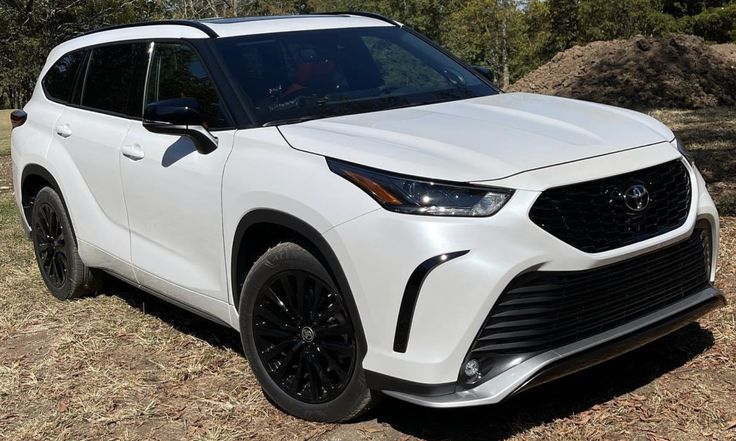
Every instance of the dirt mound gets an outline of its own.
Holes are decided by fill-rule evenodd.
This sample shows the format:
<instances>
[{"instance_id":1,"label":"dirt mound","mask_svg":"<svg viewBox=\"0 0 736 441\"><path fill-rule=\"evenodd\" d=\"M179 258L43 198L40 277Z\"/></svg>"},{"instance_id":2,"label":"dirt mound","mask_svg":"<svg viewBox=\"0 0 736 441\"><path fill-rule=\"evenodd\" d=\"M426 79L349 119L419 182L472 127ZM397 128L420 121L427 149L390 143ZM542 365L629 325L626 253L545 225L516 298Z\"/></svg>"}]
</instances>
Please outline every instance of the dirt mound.
<instances>
[{"instance_id":1,"label":"dirt mound","mask_svg":"<svg viewBox=\"0 0 736 441\"><path fill-rule=\"evenodd\" d=\"M720 44L711 46L711 48L718 54L723 57L734 66L736 66L736 43L728 43L726 44Z\"/></svg>"},{"instance_id":2,"label":"dirt mound","mask_svg":"<svg viewBox=\"0 0 736 441\"><path fill-rule=\"evenodd\" d=\"M736 44L709 46L700 38L686 35L673 35L659 38L637 37L627 40L594 42L584 46L576 46L555 56L551 61L532 72L511 86L508 91L522 91L570 97L632 108L698 108L736 105Z\"/></svg>"}]
</instances>

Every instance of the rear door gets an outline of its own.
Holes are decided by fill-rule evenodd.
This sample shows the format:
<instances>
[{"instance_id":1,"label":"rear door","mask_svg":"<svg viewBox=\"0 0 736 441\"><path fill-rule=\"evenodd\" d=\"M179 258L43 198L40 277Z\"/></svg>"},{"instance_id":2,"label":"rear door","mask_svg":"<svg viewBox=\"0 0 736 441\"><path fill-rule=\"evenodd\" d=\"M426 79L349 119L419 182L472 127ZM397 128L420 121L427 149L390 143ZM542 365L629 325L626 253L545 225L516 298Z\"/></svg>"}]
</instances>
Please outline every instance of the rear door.
<instances>
[{"instance_id":1,"label":"rear door","mask_svg":"<svg viewBox=\"0 0 736 441\"><path fill-rule=\"evenodd\" d=\"M207 126L218 139L218 148L207 155L199 154L190 138L152 133L145 129L140 121L134 121L123 141L122 178L131 235L132 259L139 282L146 287L219 318L228 319L228 296L221 207L221 185L224 166L232 147L234 131L209 73L195 50L183 42L156 42L153 46L145 102L150 103L169 99L189 97L197 99Z\"/></svg>"},{"instance_id":2,"label":"rear door","mask_svg":"<svg viewBox=\"0 0 736 441\"><path fill-rule=\"evenodd\" d=\"M128 230L128 222L120 174L120 145L128 132L133 121L141 120L143 92L148 61L147 42L99 45L89 50L89 61L70 105L66 108L56 124L54 136L61 142L72 157L81 179L67 181L84 182L86 188L70 189L66 191L83 191L91 194L86 213L78 213L76 227L80 238L102 252L95 255L105 261L92 262L128 279L135 279L130 260L130 238Z\"/></svg>"}]
</instances>

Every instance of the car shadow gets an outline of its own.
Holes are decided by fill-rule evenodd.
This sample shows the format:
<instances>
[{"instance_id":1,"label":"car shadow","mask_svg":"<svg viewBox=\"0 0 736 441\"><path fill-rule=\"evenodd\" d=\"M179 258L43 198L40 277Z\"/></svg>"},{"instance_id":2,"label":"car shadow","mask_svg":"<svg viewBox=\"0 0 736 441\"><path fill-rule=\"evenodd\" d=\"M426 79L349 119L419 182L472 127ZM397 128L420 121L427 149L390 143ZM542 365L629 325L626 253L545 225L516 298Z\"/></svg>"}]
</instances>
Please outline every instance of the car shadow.
<instances>
[{"instance_id":1,"label":"car shadow","mask_svg":"<svg viewBox=\"0 0 736 441\"><path fill-rule=\"evenodd\" d=\"M163 154L161 163L162 167L167 168L174 164L185 157L195 152L196 152L196 147L193 141L186 137L180 137L177 141L170 145Z\"/></svg>"},{"instance_id":2,"label":"car shadow","mask_svg":"<svg viewBox=\"0 0 736 441\"><path fill-rule=\"evenodd\" d=\"M107 275L105 279L105 285L100 295L114 296L120 298L130 306L144 313L156 317L180 332L188 334L218 348L234 350L244 356L239 335L236 331L207 319L149 294L113 276Z\"/></svg>"},{"instance_id":3,"label":"car shadow","mask_svg":"<svg viewBox=\"0 0 736 441\"><path fill-rule=\"evenodd\" d=\"M672 334L613 360L525 392L501 404L457 409L429 409L386 397L377 408L360 418L357 423L374 420L406 435L428 440L501 440L543 424L581 412L647 385L660 376L681 366L708 349L714 344L713 334L695 322ZM190 335L218 348L230 349L244 356L238 333L144 292L118 279L110 277L106 280L106 289L100 294L119 297L132 307L161 320L179 331Z\"/></svg>"}]
</instances>

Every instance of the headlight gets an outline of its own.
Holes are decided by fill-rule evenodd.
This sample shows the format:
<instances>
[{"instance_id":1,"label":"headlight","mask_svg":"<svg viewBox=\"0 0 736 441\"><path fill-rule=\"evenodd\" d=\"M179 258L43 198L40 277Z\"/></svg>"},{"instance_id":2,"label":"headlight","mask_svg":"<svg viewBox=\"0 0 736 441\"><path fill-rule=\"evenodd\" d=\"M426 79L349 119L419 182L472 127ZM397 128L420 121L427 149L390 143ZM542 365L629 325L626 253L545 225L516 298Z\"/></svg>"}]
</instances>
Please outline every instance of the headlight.
<instances>
[{"instance_id":1,"label":"headlight","mask_svg":"<svg viewBox=\"0 0 736 441\"><path fill-rule=\"evenodd\" d=\"M683 143L677 138L676 137L674 141L677 149L690 164L694 164L694 161L690 153L685 147Z\"/></svg>"},{"instance_id":2,"label":"headlight","mask_svg":"<svg viewBox=\"0 0 736 441\"><path fill-rule=\"evenodd\" d=\"M392 174L335 160L328 159L328 165L332 171L350 181L367 193L386 209L396 212L423 215L469 217L488 217L498 212L513 194L512 190L433 181Z\"/></svg>"}]
</instances>

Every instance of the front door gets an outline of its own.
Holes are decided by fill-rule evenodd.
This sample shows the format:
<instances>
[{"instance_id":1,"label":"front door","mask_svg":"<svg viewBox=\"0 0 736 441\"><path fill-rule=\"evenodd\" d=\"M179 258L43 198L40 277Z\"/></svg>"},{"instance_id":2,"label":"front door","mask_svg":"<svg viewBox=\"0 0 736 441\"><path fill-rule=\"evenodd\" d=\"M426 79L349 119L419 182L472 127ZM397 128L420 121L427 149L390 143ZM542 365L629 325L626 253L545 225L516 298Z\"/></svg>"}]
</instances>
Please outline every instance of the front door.
<instances>
[{"instance_id":1,"label":"front door","mask_svg":"<svg viewBox=\"0 0 736 441\"><path fill-rule=\"evenodd\" d=\"M197 100L206 125L218 139L218 148L206 155L198 153L190 138L151 133L138 121L134 122L122 144L122 179L131 236L132 261L140 284L159 293L225 321L228 317L228 296L221 205L221 184L224 167L232 147L234 130L227 130L231 125L224 111L215 87L198 55L185 43L154 43L145 98L146 103L176 98L190 97Z\"/></svg>"}]
</instances>

